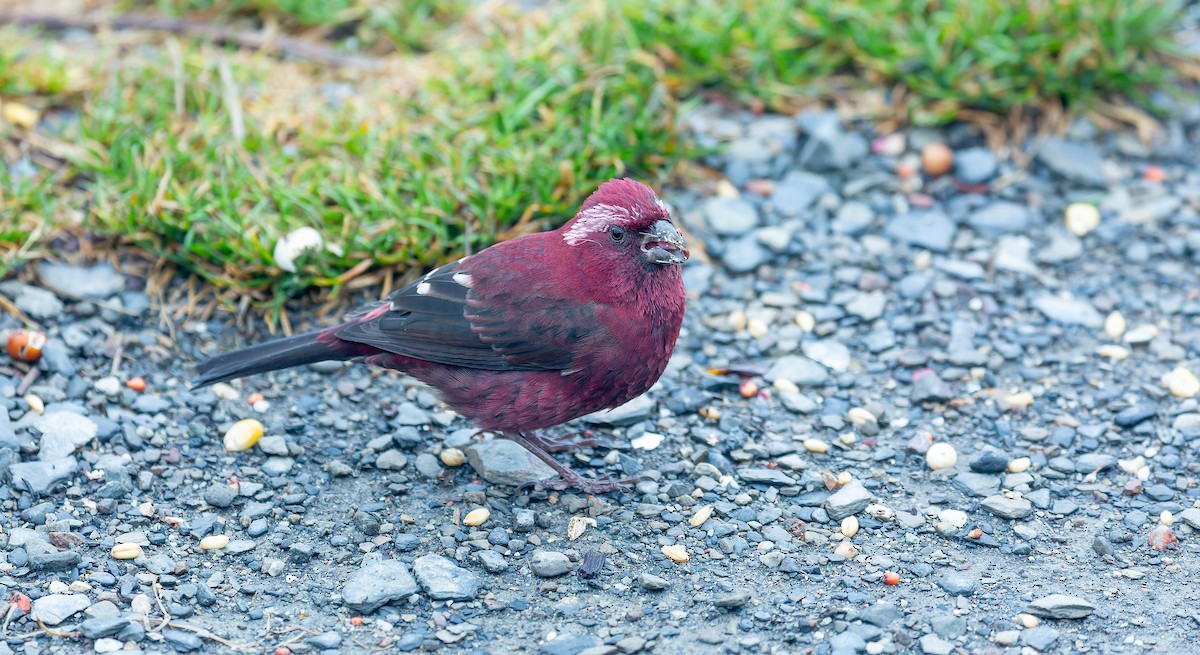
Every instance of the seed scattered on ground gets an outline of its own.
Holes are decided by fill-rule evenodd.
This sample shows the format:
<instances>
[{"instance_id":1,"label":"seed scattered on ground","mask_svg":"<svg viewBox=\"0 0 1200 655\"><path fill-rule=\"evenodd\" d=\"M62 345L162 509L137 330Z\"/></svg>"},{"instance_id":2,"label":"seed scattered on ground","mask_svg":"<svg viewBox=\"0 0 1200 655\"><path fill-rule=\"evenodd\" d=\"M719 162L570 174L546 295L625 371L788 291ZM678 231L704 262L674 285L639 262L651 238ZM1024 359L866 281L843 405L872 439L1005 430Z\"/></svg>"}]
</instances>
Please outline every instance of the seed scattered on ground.
<instances>
[{"instance_id":1,"label":"seed scattered on ground","mask_svg":"<svg viewBox=\"0 0 1200 655\"><path fill-rule=\"evenodd\" d=\"M810 452L817 453L826 453L829 449L829 444L822 440L815 438L807 438L802 442L804 448Z\"/></svg>"},{"instance_id":2,"label":"seed scattered on ground","mask_svg":"<svg viewBox=\"0 0 1200 655\"><path fill-rule=\"evenodd\" d=\"M706 505L699 508L693 515L690 520L690 525L694 527L700 527L711 517L714 511L714 507L711 505Z\"/></svg>"},{"instance_id":3,"label":"seed scattered on ground","mask_svg":"<svg viewBox=\"0 0 1200 655\"><path fill-rule=\"evenodd\" d=\"M224 436L224 446L227 451L239 452L247 450L255 445L263 435L264 429L263 424L256 419L248 418L235 423Z\"/></svg>"},{"instance_id":4,"label":"seed scattered on ground","mask_svg":"<svg viewBox=\"0 0 1200 655\"><path fill-rule=\"evenodd\" d=\"M200 542L200 548L205 551L212 550L219 550L224 548L230 544L230 537L225 534L219 534L217 535L210 535L203 538Z\"/></svg>"},{"instance_id":5,"label":"seed scattered on ground","mask_svg":"<svg viewBox=\"0 0 1200 655\"><path fill-rule=\"evenodd\" d=\"M36 331L20 329L9 334L7 341L7 349L9 356L18 361L29 363L35 363L41 358L43 349L48 341L44 333Z\"/></svg>"},{"instance_id":6,"label":"seed scattered on ground","mask_svg":"<svg viewBox=\"0 0 1200 655\"><path fill-rule=\"evenodd\" d=\"M567 532L569 541L574 541L581 537L589 527L597 526L597 522L594 518L582 516L573 516L568 519Z\"/></svg>"},{"instance_id":7,"label":"seed scattered on ground","mask_svg":"<svg viewBox=\"0 0 1200 655\"><path fill-rule=\"evenodd\" d=\"M1028 457L1019 457L1010 461L1007 466L1007 471L1011 473L1021 473L1029 469L1032 463L1031 459Z\"/></svg>"},{"instance_id":8,"label":"seed scattered on ground","mask_svg":"<svg viewBox=\"0 0 1200 655\"><path fill-rule=\"evenodd\" d=\"M680 563L685 562L689 560L689 555L685 547L681 545L666 545L661 548L661 552L667 557L673 561Z\"/></svg>"},{"instance_id":9,"label":"seed scattered on ground","mask_svg":"<svg viewBox=\"0 0 1200 655\"><path fill-rule=\"evenodd\" d=\"M490 517L490 510L485 507L480 507L469 512L463 519L463 524L472 527L479 526L485 523Z\"/></svg>"},{"instance_id":10,"label":"seed scattered on ground","mask_svg":"<svg viewBox=\"0 0 1200 655\"><path fill-rule=\"evenodd\" d=\"M857 533L860 527L858 519L853 516L848 516L842 520L840 530L843 535L848 538L854 537Z\"/></svg>"},{"instance_id":11,"label":"seed scattered on ground","mask_svg":"<svg viewBox=\"0 0 1200 655\"><path fill-rule=\"evenodd\" d=\"M119 560L127 560L134 559L142 555L143 549L138 543L125 542L114 545L111 552L113 558Z\"/></svg>"},{"instance_id":12,"label":"seed scattered on ground","mask_svg":"<svg viewBox=\"0 0 1200 655\"><path fill-rule=\"evenodd\" d=\"M1104 330L1106 335L1110 338L1115 340L1120 338L1124 333L1127 327L1127 323L1123 315L1118 311L1113 310L1106 318L1104 324Z\"/></svg>"},{"instance_id":13,"label":"seed scattered on ground","mask_svg":"<svg viewBox=\"0 0 1200 655\"><path fill-rule=\"evenodd\" d=\"M1179 398L1194 398L1200 391L1200 380L1187 368L1180 366L1169 372L1164 378L1165 385L1172 395Z\"/></svg>"},{"instance_id":14,"label":"seed scattered on ground","mask_svg":"<svg viewBox=\"0 0 1200 655\"><path fill-rule=\"evenodd\" d=\"M931 177L939 177L948 173L953 165L954 153L948 146L938 143L933 143L924 147L921 152L921 165L924 172Z\"/></svg>"},{"instance_id":15,"label":"seed scattered on ground","mask_svg":"<svg viewBox=\"0 0 1200 655\"><path fill-rule=\"evenodd\" d=\"M458 448L451 447L445 449L440 453L439 458L443 464L449 467L458 467L463 465L466 460L464 451Z\"/></svg>"},{"instance_id":16,"label":"seed scattered on ground","mask_svg":"<svg viewBox=\"0 0 1200 655\"><path fill-rule=\"evenodd\" d=\"M1094 230L1100 224L1100 216L1096 207L1087 203L1071 203L1065 211L1065 222L1068 230L1077 236L1082 237Z\"/></svg>"},{"instance_id":17,"label":"seed scattered on ground","mask_svg":"<svg viewBox=\"0 0 1200 655\"><path fill-rule=\"evenodd\" d=\"M959 457L955 449L950 443L941 442L931 445L926 453L926 458L927 464L931 470L941 470L953 468L956 464Z\"/></svg>"},{"instance_id":18,"label":"seed scattered on ground","mask_svg":"<svg viewBox=\"0 0 1200 655\"><path fill-rule=\"evenodd\" d=\"M815 327L815 319L814 315L806 311L802 311L796 314L795 321L796 325L804 332L809 333L813 331Z\"/></svg>"}]
</instances>

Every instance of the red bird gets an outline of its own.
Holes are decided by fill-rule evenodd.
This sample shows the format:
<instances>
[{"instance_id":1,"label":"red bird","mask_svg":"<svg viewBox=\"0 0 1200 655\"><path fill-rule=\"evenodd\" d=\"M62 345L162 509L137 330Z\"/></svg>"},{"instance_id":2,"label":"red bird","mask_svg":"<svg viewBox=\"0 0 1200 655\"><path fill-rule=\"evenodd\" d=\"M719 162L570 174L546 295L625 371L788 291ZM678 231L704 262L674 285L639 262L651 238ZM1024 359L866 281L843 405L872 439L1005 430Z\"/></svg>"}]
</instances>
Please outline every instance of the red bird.
<instances>
[{"instance_id":1,"label":"red bird","mask_svg":"<svg viewBox=\"0 0 1200 655\"><path fill-rule=\"evenodd\" d=\"M542 488L575 488L594 494L618 489L636 480L587 479L556 461L547 451L570 449L571 443L541 437L535 432L599 410L618 406L646 392L663 374L680 331L686 303L681 268L689 253L663 204L649 187L629 179L606 181L585 201L577 215L561 228L503 242L438 268L381 301L354 314L344 324L219 355L200 364L197 386L327 360L363 359L367 363L401 371L436 388L446 403L481 427L517 442L555 470L561 477L541 484Z\"/></svg>"}]
</instances>

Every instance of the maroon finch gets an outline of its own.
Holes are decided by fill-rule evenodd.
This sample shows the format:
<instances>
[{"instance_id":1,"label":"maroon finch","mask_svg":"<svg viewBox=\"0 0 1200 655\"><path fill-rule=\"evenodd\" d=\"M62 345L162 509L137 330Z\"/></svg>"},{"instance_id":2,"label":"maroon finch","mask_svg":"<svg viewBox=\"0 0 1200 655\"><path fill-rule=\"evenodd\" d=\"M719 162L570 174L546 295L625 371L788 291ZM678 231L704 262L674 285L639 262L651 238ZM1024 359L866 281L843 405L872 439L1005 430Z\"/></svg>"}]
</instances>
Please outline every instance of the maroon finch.
<instances>
[{"instance_id":1,"label":"maroon finch","mask_svg":"<svg viewBox=\"0 0 1200 655\"><path fill-rule=\"evenodd\" d=\"M606 181L585 201L577 215L561 228L505 241L441 267L352 316L344 324L219 355L200 364L198 386L320 361L356 359L409 374L438 390L444 402L485 430L497 432L525 447L560 474L542 487L574 488L597 493L617 489L633 480L586 479L557 462L547 451L570 448L570 444L543 438L535 432L599 410L616 407L644 393L662 376L679 334L686 305L681 266L689 254L664 205L649 187L629 179Z\"/></svg>"}]
</instances>

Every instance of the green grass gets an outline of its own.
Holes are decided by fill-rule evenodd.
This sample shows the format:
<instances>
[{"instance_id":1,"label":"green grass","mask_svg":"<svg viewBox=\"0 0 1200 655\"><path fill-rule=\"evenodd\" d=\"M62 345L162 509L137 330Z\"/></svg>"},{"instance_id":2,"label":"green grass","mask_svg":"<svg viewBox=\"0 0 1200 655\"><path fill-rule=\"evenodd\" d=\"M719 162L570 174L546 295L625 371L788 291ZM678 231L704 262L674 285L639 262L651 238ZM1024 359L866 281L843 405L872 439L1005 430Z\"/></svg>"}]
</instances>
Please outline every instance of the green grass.
<instances>
[{"instance_id":1,"label":"green grass","mask_svg":"<svg viewBox=\"0 0 1200 655\"><path fill-rule=\"evenodd\" d=\"M967 109L1004 113L1052 102L1079 109L1117 97L1143 103L1147 91L1177 83L1171 30L1181 12L1180 3L1109 0L967 0L956 2L885 0L751 0L696 2L681 0L579 0L548 11L478 20L468 0L402 2L266 0L123 0L125 9L280 28L326 41L340 50L382 54L382 72L344 72L198 44L184 44L180 58L163 46L128 48L105 42L83 54L31 32L0 32L0 98L45 110L31 149L38 154L39 174L0 187L0 217L19 217L0 228L0 262L36 256L37 226L78 224L163 257L227 290L227 299L247 296L276 315L285 300L314 287L336 291L365 259L373 270L420 269L492 242L528 219L564 220L595 185L613 175L631 174L659 181L688 150L677 133L678 116L699 91L711 89L782 112L836 84L907 89L901 119L921 123L945 123ZM278 237L302 226L316 227L332 248L306 256L295 275L278 269L271 254ZM9 180L24 132L0 121L0 135L11 143L0 159L0 180ZM355 92L341 104L326 102L319 89L330 81L347 83ZM244 138L236 139L230 90L237 94ZM220 61L227 61L233 87L223 82Z\"/></svg>"}]
</instances>

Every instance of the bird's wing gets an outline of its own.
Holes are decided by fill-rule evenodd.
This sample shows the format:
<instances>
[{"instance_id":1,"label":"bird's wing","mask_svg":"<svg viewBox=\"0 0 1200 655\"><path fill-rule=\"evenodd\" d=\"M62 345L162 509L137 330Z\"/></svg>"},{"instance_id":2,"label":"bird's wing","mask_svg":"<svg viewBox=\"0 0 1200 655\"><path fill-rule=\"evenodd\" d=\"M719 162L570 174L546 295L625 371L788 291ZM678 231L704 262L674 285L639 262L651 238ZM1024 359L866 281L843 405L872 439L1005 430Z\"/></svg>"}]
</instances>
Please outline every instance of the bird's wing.
<instances>
[{"instance_id":1,"label":"bird's wing","mask_svg":"<svg viewBox=\"0 0 1200 655\"><path fill-rule=\"evenodd\" d=\"M512 266L487 266L502 263L478 254L469 266L461 261L445 265L389 296L383 305L363 313L335 333L339 339L370 345L385 351L440 364L491 370L570 370L574 360L575 344L598 328L591 306L537 293L538 282L514 280Z\"/></svg>"}]
</instances>

